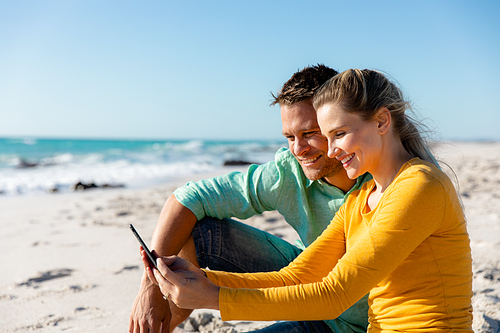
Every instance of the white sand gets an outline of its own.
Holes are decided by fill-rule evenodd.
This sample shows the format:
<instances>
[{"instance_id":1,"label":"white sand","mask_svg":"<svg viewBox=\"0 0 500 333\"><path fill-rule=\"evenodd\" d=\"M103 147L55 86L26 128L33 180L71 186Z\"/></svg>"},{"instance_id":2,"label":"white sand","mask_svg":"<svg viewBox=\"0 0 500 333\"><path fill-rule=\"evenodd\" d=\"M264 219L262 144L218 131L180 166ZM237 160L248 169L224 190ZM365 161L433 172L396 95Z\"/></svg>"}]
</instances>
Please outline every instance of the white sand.
<instances>
[{"instance_id":1,"label":"white sand","mask_svg":"<svg viewBox=\"0 0 500 333\"><path fill-rule=\"evenodd\" d=\"M0 250L2 254L0 264L3 269L0 275L0 332L126 332L128 328L128 316L139 285L142 271L137 242L128 229L128 224L133 223L148 243L164 202L172 190L186 182L180 178L177 182L152 188L136 190L123 189L93 190L80 193L61 194L33 197L0 197ZM474 261L474 332L499 332L500 325L500 143L454 143L440 146L437 154L453 168L460 182L460 191L466 210ZM278 213L273 212L249 219L248 223L277 234L292 242L297 238ZM261 326L265 323L232 323L212 331L243 331ZM216 319L205 328L220 324ZM198 311L193 316L201 316L206 311Z\"/></svg>"}]
</instances>

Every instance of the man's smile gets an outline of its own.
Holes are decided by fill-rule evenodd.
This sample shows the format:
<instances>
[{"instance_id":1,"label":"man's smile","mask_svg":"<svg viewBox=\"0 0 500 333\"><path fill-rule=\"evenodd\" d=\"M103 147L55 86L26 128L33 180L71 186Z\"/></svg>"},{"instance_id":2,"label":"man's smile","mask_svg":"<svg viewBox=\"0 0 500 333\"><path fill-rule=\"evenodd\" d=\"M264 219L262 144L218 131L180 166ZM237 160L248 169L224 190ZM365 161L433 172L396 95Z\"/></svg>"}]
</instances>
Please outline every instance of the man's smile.
<instances>
[{"instance_id":1,"label":"man's smile","mask_svg":"<svg viewBox=\"0 0 500 333\"><path fill-rule=\"evenodd\" d=\"M314 157L308 158L300 158L299 161L304 165L308 165L312 164L318 160L321 156L322 155L319 155Z\"/></svg>"}]
</instances>

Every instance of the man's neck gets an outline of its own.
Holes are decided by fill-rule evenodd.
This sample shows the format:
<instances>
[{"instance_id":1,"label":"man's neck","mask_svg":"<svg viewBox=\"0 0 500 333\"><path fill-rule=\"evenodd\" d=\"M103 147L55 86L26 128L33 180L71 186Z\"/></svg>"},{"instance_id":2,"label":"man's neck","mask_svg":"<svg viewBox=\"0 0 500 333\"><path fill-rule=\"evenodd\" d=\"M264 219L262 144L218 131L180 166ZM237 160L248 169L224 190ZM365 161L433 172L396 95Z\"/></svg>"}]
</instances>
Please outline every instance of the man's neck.
<instances>
[{"instance_id":1,"label":"man's neck","mask_svg":"<svg viewBox=\"0 0 500 333\"><path fill-rule=\"evenodd\" d=\"M335 175L337 176L326 177L322 178L322 180L333 186L337 187L345 193L346 193L356 184L356 180L354 178L354 180L349 178L345 175Z\"/></svg>"}]
</instances>

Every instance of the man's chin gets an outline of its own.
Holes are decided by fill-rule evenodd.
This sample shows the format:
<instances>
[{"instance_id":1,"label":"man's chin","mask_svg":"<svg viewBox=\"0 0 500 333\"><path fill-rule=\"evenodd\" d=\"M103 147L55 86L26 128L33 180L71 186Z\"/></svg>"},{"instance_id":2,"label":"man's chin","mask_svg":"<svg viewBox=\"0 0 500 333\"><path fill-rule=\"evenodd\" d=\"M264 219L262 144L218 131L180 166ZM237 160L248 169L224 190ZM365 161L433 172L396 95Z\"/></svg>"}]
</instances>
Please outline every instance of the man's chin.
<instances>
[{"instance_id":1,"label":"man's chin","mask_svg":"<svg viewBox=\"0 0 500 333\"><path fill-rule=\"evenodd\" d=\"M312 181L317 180L324 178L329 177L336 175L340 172L344 171L342 164L338 163L333 163L327 166L327 169L324 165L322 168L309 168L302 166L302 169L305 175L308 179Z\"/></svg>"},{"instance_id":2,"label":"man's chin","mask_svg":"<svg viewBox=\"0 0 500 333\"><path fill-rule=\"evenodd\" d=\"M309 168L302 167L302 169L306 177L310 180L312 180L312 181L321 179L323 177L322 174L321 170Z\"/></svg>"}]
</instances>

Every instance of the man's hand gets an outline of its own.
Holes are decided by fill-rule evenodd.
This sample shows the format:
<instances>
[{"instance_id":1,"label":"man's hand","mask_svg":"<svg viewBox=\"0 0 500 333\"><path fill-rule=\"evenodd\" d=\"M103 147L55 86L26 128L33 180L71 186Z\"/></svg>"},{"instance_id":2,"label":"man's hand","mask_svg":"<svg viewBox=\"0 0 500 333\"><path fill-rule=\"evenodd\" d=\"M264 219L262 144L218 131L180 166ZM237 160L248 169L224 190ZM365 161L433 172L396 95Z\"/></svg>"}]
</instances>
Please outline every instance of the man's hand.
<instances>
[{"instance_id":1,"label":"man's hand","mask_svg":"<svg viewBox=\"0 0 500 333\"><path fill-rule=\"evenodd\" d=\"M178 309L172 302L165 301L159 288L153 284L145 273L141 282L141 286L134 302L130 316L129 332L138 333L145 333L149 332L158 333L168 332L181 323L188 317L191 311ZM170 253L179 253L183 248L191 237L191 233L197 221L196 216L187 208L178 202L172 193L165 203L154 231L151 242L151 248L165 254ZM193 245L191 256L196 262L196 253ZM151 270L149 264L145 264Z\"/></svg>"},{"instance_id":2,"label":"man's hand","mask_svg":"<svg viewBox=\"0 0 500 333\"><path fill-rule=\"evenodd\" d=\"M151 282L147 276L144 276L142 280L141 286L135 300L130 314L129 323L129 333L141 333L145 332L158 333L170 333L170 324L171 314L169 308L169 302L165 300L159 288Z\"/></svg>"}]
</instances>

